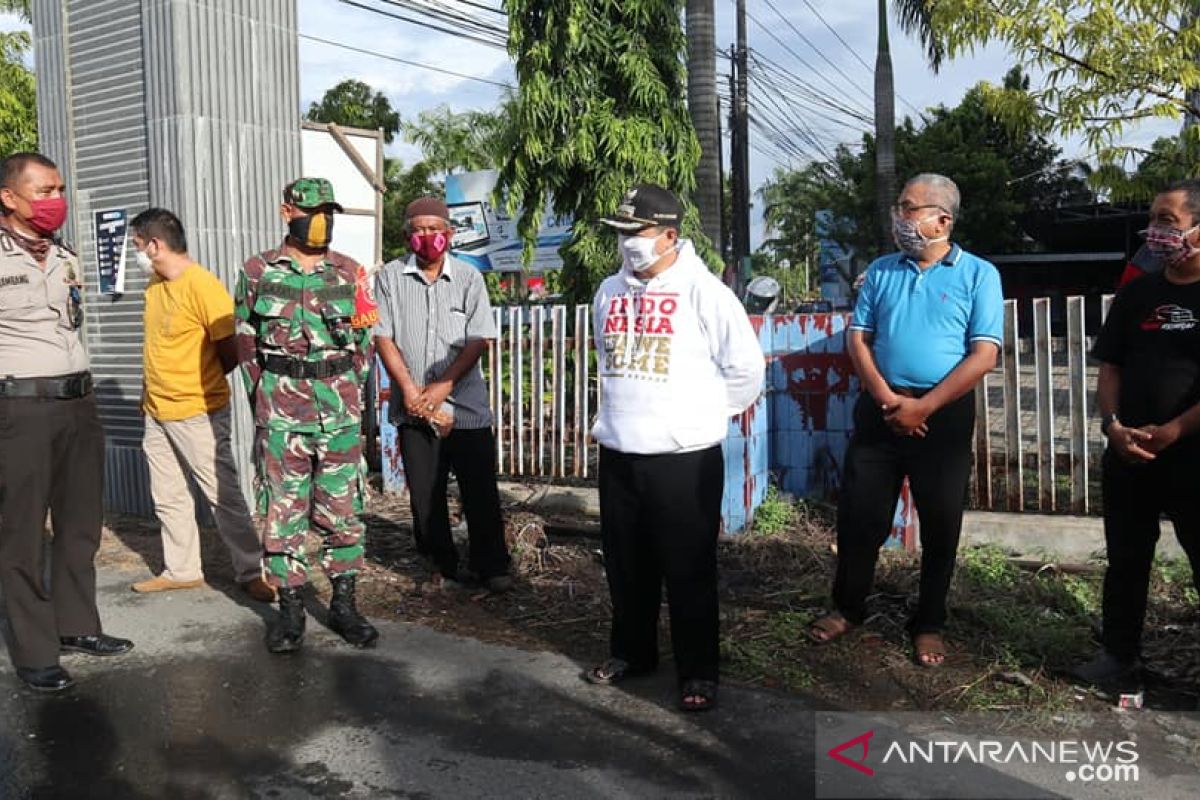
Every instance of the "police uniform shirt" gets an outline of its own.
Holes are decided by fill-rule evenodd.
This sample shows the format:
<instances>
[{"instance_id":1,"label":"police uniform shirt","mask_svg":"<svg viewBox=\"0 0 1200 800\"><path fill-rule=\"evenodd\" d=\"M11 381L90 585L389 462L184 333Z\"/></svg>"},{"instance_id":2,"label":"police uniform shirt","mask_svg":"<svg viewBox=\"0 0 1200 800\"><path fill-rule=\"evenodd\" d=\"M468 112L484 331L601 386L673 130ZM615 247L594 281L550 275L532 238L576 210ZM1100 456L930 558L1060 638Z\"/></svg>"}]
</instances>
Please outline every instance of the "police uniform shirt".
<instances>
[{"instance_id":1,"label":"police uniform shirt","mask_svg":"<svg viewBox=\"0 0 1200 800\"><path fill-rule=\"evenodd\" d=\"M0 229L0 378L51 377L87 371L88 358L79 336L76 305L71 298L71 289L78 281L78 263L73 253L57 244L50 247L43 267L4 231Z\"/></svg>"}]
</instances>

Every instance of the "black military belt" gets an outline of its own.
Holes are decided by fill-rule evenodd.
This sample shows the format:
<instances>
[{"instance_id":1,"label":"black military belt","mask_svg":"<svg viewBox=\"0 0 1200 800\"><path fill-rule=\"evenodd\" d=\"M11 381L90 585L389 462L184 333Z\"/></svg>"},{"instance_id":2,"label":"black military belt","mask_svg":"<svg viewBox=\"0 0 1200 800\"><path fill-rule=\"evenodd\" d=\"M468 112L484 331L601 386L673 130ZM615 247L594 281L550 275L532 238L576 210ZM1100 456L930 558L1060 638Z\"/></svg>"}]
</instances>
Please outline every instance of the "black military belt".
<instances>
[{"instance_id":1,"label":"black military belt","mask_svg":"<svg viewBox=\"0 0 1200 800\"><path fill-rule=\"evenodd\" d=\"M263 368L269 372L297 379L326 379L340 375L353 368L353 356L346 355L322 361L308 361L275 355L265 355L262 359Z\"/></svg>"},{"instance_id":2,"label":"black military belt","mask_svg":"<svg viewBox=\"0 0 1200 800\"><path fill-rule=\"evenodd\" d=\"M85 397L93 392L93 381L90 372L80 372L67 375L47 378L0 378L0 398L51 399L67 400Z\"/></svg>"}]
</instances>

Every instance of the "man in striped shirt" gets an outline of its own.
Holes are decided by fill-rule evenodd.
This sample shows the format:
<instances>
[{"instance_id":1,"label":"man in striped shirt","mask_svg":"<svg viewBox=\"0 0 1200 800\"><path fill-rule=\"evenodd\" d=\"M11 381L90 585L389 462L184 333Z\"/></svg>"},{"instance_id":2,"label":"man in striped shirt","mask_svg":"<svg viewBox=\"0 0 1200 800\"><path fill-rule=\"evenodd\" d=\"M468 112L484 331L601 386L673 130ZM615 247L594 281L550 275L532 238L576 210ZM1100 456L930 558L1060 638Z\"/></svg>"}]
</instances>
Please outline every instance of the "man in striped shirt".
<instances>
[{"instance_id":1,"label":"man in striped shirt","mask_svg":"<svg viewBox=\"0 0 1200 800\"><path fill-rule=\"evenodd\" d=\"M448 255L452 232L447 205L438 198L426 197L413 201L405 211L412 257L387 263L375 280L379 318L374 330L378 352L393 384L389 418L399 427L399 438L414 519L414 532L419 552L433 563L439 581L459 581L458 556L450 531L446 493L450 469L455 472L469 529L469 570L494 592L512 588L495 472L496 448L487 388L478 361L497 333L483 278L478 271Z\"/></svg>"}]
</instances>

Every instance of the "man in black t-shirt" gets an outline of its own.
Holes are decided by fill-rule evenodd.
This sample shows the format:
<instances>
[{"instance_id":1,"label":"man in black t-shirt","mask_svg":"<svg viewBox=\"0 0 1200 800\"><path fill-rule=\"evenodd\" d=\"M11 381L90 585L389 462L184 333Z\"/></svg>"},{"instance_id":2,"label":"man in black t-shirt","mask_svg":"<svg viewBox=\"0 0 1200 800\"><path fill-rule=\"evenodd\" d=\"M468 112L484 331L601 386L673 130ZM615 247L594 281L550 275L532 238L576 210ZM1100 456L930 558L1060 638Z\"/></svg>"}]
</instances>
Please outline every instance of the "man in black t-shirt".
<instances>
[{"instance_id":1,"label":"man in black t-shirt","mask_svg":"<svg viewBox=\"0 0 1200 800\"><path fill-rule=\"evenodd\" d=\"M1097 402L1108 444L1101 464L1107 565L1103 591L1102 654L1075 670L1075 676L1092 683L1114 683L1133 676L1138 665L1151 568L1159 534L1159 518L1164 513L1172 520L1177 537L1192 564L1193 580L1200 587L1200 417L1200 179L1175 183L1157 196L1151 208L1146 246L1165 264L1164 270L1134 279L1117 295L1092 353L1100 362Z\"/></svg>"}]
</instances>

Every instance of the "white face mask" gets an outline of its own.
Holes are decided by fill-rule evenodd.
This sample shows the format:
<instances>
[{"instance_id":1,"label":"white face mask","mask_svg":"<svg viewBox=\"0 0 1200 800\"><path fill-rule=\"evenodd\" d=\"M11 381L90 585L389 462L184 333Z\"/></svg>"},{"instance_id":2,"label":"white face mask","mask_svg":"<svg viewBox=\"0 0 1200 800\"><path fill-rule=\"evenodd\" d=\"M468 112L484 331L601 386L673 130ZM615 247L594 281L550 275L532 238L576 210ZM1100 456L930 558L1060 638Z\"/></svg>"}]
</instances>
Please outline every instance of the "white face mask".
<instances>
[{"instance_id":1,"label":"white face mask","mask_svg":"<svg viewBox=\"0 0 1200 800\"><path fill-rule=\"evenodd\" d=\"M617 240L624 263L633 271L639 273L644 272L665 255L656 251L658 241L665 235L665 232L653 238L620 235Z\"/></svg>"},{"instance_id":2,"label":"white face mask","mask_svg":"<svg viewBox=\"0 0 1200 800\"><path fill-rule=\"evenodd\" d=\"M146 253L140 250L135 250L135 261L140 270L148 277L156 274L152 261Z\"/></svg>"}]
</instances>

